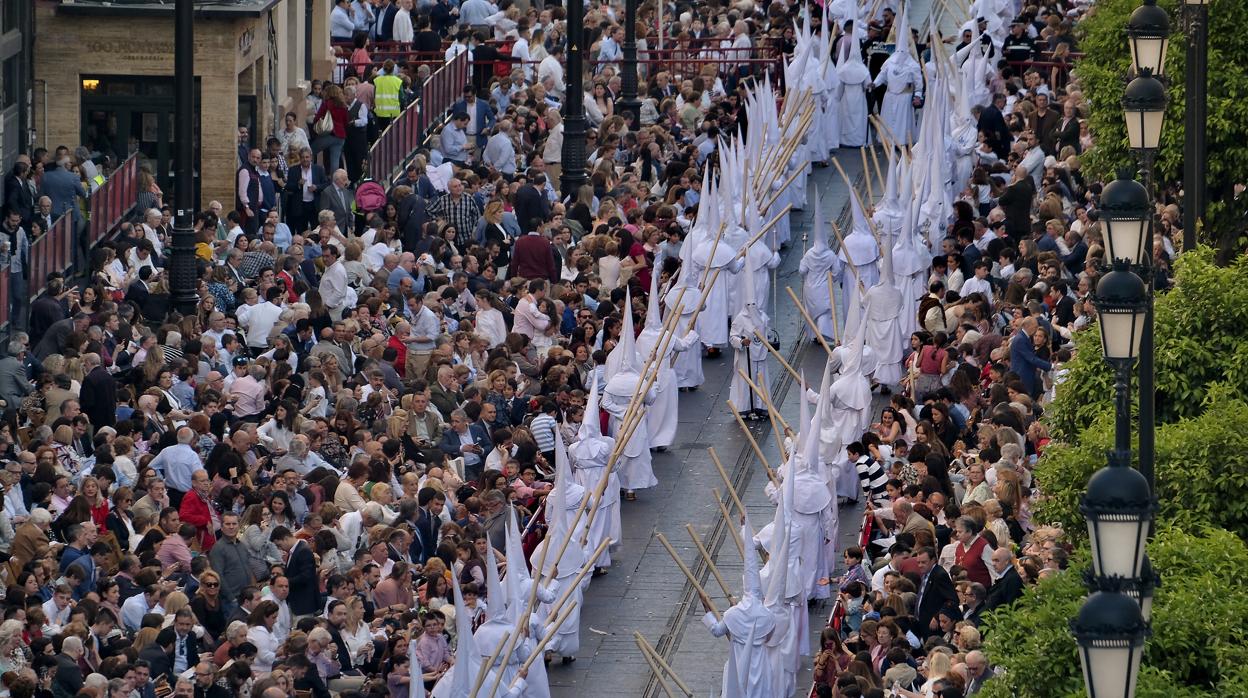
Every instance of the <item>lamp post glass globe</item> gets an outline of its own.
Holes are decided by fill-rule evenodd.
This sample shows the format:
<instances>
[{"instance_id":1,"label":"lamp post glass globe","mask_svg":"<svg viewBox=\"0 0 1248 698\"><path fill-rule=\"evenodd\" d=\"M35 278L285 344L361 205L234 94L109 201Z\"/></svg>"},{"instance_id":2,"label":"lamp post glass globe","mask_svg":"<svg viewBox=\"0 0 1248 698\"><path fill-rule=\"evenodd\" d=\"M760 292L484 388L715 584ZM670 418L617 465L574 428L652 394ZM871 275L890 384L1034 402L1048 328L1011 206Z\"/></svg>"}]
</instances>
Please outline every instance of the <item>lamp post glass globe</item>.
<instances>
[{"instance_id":1,"label":"lamp post glass globe","mask_svg":"<svg viewBox=\"0 0 1248 698\"><path fill-rule=\"evenodd\" d=\"M1140 183L1132 179L1120 178L1108 183L1102 192L1100 214L1107 228L1105 238L1110 261L1127 260L1131 265L1142 266L1145 261L1144 256L1149 233L1148 229L1152 208L1147 189Z\"/></svg>"},{"instance_id":2,"label":"lamp post glass globe","mask_svg":"<svg viewBox=\"0 0 1248 698\"><path fill-rule=\"evenodd\" d=\"M1138 275L1124 269L1115 269L1104 276L1097 285L1095 299L1102 337L1104 356L1109 362L1127 364L1135 361L1139 356L1147 309L1146 285Z\"/></svg>"},{"instance_id":3,"label":"lamp post glass globe","mask_svg":"<svg viewBox=\"0 0 1248 698\"><path fill-rule=\"evenodd\" d=\"M1129 83L1124 93L1123 106L1130 148L1139 151L1155 151L1159 146L1167 100L1164 85L1148 72L1144 72Z\"/></svg>"},{"instance_id":4,"label":"lamp post glass globe","mask_svg":"<svg viewBox=\"0 0 1248 698\"><path fill-rule=\"evenodd\" d=\"M1148 480L1137 470L1123 464L1104 467L1097 471L1090 480L1080 508L1086 519L1092 551L1094 573L1099 576L1134 579L1140 576L1148 534L1156 509Z\"/></svg>"},{"instance_id":5,"label":"lamp post glass globe","mask_svg":"<svg viewBox=\"0 0 1248 698\"><path fill-rule=\"evenodd\" d=\"M1127 31L1131 51L1133 68L1136 75L1147 69L1157 76L1164 74L1165 62L1168 47L1170 30L1169 15L1165 10L1157 6L1156 0L1144 0L1144 3L1133 12L1128 22Z\"/></svg>"},{"instance_id":6,"label":"lamp post glass globe","mask_svg":"<svg viewBox=\"0 0 1248 698\"><path fill-rule=\"evenodd\" d=\"M1099 591L1088 597L1072 625L1072 630L1078 644L1088 698L1129 698L1134 695L1144 644L1149 631L1137 603L1122 593Z\"/></svg>"}]
</instances>

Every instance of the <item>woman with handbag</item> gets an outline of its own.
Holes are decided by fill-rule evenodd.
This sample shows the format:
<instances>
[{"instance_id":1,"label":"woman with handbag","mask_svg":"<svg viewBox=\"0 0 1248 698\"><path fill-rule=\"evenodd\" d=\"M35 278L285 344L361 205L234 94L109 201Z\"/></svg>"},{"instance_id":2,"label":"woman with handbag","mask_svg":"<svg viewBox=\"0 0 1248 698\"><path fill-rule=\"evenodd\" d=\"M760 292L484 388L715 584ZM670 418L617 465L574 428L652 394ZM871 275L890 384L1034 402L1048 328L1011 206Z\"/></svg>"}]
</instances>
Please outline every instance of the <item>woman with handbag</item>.
<instances>
[{"instance_id":1,"label":"woman with handbag","mask_svg":"<svg viewBox=\"0 0 1248 698\"><path fill-rule=\"evenodd\" d=\"M346 137L346 129L349 118L343 92L339 86L331 84L324 89L323 100L313 120L313 128L315 135L312 145L313 160L317 159L322 151L328 151L325 167L326 173L332 173L341 167L341 157Z\"/></svg>"}]
</instances>

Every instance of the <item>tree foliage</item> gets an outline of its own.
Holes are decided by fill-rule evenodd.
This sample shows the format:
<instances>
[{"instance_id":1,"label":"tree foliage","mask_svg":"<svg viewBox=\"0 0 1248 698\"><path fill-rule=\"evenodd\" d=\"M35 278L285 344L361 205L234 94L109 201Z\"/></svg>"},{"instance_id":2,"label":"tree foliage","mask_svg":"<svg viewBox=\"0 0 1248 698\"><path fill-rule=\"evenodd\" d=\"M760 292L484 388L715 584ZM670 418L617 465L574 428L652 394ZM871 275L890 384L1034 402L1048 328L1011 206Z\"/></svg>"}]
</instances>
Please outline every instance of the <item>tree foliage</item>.
<instances>
[{"instance_id":1,"label":"tree foliage","mask_svg":"<svg viewBox=\"0 0 1248 698\"><path fill-rule=\"evenodd\" d=\"M1220 388L1214 392L1218 406L1195 417L1160 426L1156 433L1155 475L1160 508L1158 519L1164 524L1191 530L1210 524L1228 530L1248 541L1248 403L1237 397L1220 393ZM1036 474L1044 499L1037 504L1034 520L1059 523L1071 534L1082 538L1086 526L1077 506L1092 474L1106 463L1106 452L1113 446L1113 421L1111 412L1085 430L1075 444L1053 444L1047 450Z\"/></svg>"},{"instance_id":2,"label":"tree foliage","mask_svg":"<svg viewBox=\"0 0 1248 698\"><path fill-rule=\"evenodd\" d=\"M1243 66L1248 53L1248 4L1240 0L1212 0L1209 5L1208 54L1207 184L1209 200L1202 241L1217 246L1226 261L1245 246L1243 226L1248 213L1248 197L1234 198L1233 184L1248 181L1248 75ZM1131 12L1140 4L1139 0L1098 0L1080 24L1080 50L1085 54L1074 68L1090 104L1089 126L1097 145L1086 155L1086 164L1093 177L1110 180L1118 169L1136 165L1128 149L1120 101L1130 66L1130 54L1124 30ZM1182 0L1159 0L1158 4L1171 13L1172 36L1165 69L1169 101L1156 173L1158 183L1179 182L1182 178L1184 134L1185 74L1184 30L1180 10Z\"/></svg>"},{"instance_id":3,"label":"tree foliage","mask_svg":"<svg viewBox=\"0 0 1248 698\"><path fill-rule=\"evenodd\" d=\"M1248 677L1248 599L1239 585L1248 573L1248 546L1233 533L1208 527L1187 534L1177 527L1161 527L1149 547L1149 556L1162 575L1162 585L1155 593L1152 619L1153 635L1147 644L1136 696L1143 698L1188 698L1243 695ZM1084 694L1077 648L1067 624L1077 613L1087 593L1078 572L1068 572L1042 581L1012 607L995 612L985 620L985 651L1005 674L988 682L980 694L983 698L1081 698ZM1087 569L1088 556L1086 548L1075 556L1072 570Z\"/></svg>"},{"instance_id":4,"label":"tree foliage","mask_svg":"<svg viewBox=\"0 0 1248 698\"><path fill-rule=\"evenodd\" d=\"M1159 425L1198 416L1204 412L1211 394L1219 385L1240 393L1248 389L1248 257L1240 257L1227 267L1216 267L1211 249L1200 248L1177 258L1173 289L1155 299L1156 414ZM1103 362L1099 332L1093 328L1077 334L1075 358L1065 366L1070 370L1053 403L1046 409L1046 422L1058 440L1072 441L1100 416L1114 413L1112 370Z\"/></svg>"}]
</instances>

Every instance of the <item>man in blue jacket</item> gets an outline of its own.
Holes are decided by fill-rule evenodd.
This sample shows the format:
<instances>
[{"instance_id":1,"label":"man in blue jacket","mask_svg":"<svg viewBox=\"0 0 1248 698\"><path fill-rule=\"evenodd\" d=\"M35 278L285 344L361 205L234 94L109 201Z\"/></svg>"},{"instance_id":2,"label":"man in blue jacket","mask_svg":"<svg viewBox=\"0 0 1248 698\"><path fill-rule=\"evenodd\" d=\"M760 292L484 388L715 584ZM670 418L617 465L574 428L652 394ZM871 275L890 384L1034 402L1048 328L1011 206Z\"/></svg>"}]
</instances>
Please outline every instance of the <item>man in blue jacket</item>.
<instances>
[{"instance_id":1,"label":"man in blue jacket","mask_svg":"<svg viewBox=\"0 0 1248 698\"><path fill-rule=\"evenodd\" d=\"M473 480L483 474L483 465L485 457L493 449L488 435L483 427L472 423L463 410L454 410L450 416L451 427L443 432L439 447L446 456L451 459L462 457L464 461L464 478Z\"/></svg>"},{"instance_id":2,"label":"man in blue jacket","mask_svg":"<svg viewBox=\"0 0 1248 698\"><path fill-rule=\"evenodd\" d=\"M1034 347L1033 336L1038 327L1037 320L1033 317L1024 317L1018 321L1016 330L1010 342L1010 369L1018 375L1028 394L1033 398L1039 396L1041 383L1037 371L1042 370L1047 371L1051 369L1051 363L1038 356Z\"/></svg>"},{"instance_id":3,"label":"man in blue jacket","mask_svg":"<svg viewBox=\"0 0 1248 698\"><path fill-rule=\"evenodd\" d=\"M466 85L463 90L463 97L451 107L451 113L464 113L469 115L468 124L465 128L465 133L471 137L475 137L475 142L478 152L484 148L489 136L495 125L495 113L488 103L477 98L476 94L472 85Z\"/></svg>"}]
</instances>

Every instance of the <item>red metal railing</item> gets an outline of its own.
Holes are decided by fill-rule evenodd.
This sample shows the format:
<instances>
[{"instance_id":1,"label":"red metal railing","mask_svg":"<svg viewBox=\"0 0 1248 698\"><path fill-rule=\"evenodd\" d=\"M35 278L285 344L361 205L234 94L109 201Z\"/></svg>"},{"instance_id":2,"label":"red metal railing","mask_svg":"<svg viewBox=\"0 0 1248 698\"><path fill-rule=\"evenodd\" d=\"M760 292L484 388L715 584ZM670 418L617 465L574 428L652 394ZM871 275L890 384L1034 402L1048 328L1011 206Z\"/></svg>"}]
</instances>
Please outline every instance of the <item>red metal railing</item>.
<instances>
[{"instance_id":1,"label":"red metal railing","mask_svg":"<svg viewBox=\"0 0 1248 698\"><path fill-rule=\"evenodd\" d=\"M3 269L0 269L0 326L7 324L9 320L10 308L10 270L6 264Z\"/></svg>"},{"instance_id":2,"label":"red metal railing","mask_svg":"<svg viewBox=\"0 0 1248 698\"><path fill-rule=\"evenodd\" d=\"M370 176L383 185L388 184L410 156L421 144L429 128L437 123L461 95L469 76L469 62L466 54L460 54L433 73L423 84L421 95L398 116L381 135L369 150Z\"/></svg>"},{"instance_id":3,"label":"red metal railing","mask_svg":"<svg viewBox=\"0 0 1248 698\"><path fill-rule=\"evenodd\" d=\"M138 193L138 178L139 166L137 153L128 158L91 196L89 204L90 218L88 225L88 240L90 245L95 245L107 236L135 206Z\"/></svg>"},{"instance_id":4,"label":"red metal railing","mask_svg":"<svg viewBox=\"0 0 1248 698\"><path fill-rule=\"evenodd\" d=\"M120 165L98 189L90 194L87 204L89 218L83 232L87 237L88 245L92 246L104 239L135 206L138 192L139 157L136 153ZM78 233L71 211L61 216L45 234L31 243L30 258L30 291L32 299L44 290L48 274L55 271L67 274L74 263L74 250Z\"/></svg>"},{"instance_id":5,"label":"red metal railing","mask_svg":"<svg viewBox=\"0 0 1248 698\"><path fill-rule=\"evenodd\" d=\"M71 211L60 217L48 232L32 242L30 250L30 294L32 299L45 289L48 274L54 271L66 273L73 263L73 249L76 231L74 218Z\"/></svg>"}]
</instances>

